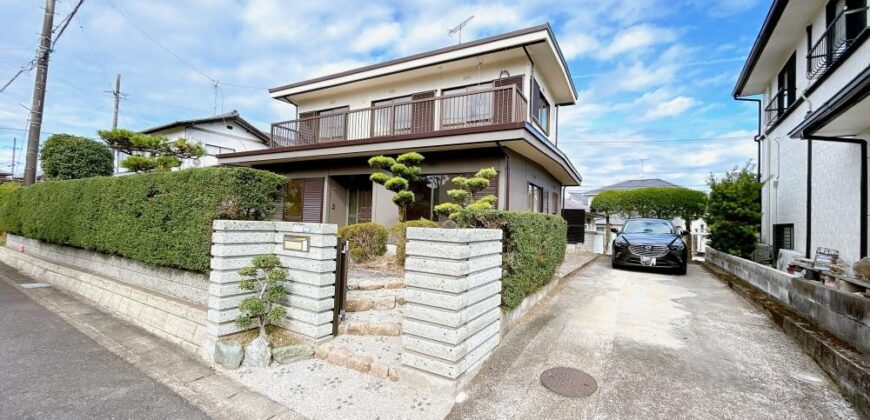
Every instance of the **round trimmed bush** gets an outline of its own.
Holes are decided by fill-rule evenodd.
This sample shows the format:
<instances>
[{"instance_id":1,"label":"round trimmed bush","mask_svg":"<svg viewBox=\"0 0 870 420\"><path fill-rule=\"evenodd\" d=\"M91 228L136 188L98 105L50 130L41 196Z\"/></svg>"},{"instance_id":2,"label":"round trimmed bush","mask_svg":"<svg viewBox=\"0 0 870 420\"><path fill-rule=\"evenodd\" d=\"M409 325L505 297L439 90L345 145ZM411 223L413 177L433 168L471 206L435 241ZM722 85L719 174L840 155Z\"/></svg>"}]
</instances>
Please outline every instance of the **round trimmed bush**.
<instances>
[{"instance_id":1,"label":"round trimmed bush","mask_svg":"<svg viewBox=\"0 0 870 420\"><path fill-rule=\"evenodd\" d=\"M113 158L111 150L105 145L88 138L64 134L55 134L50 136L42 147L40 154L41 166L46 179L58 180L87 178L98 176L110 176L113 172Z\"/></svg>"},{"instance_id":2,"label":"round trimmed bush","mask_svg":"<svg viewBox=\"0 0 870 420\"><path fill-rule=\"evenodd\" d=\"M366 262L371 260L386 253L386 248L388 233L386 226L376 223L360 223L341 227L338 231L338 236L344 240L349 241L349 248L351 259L355 262Z\"/></svg>"}]
</instances>

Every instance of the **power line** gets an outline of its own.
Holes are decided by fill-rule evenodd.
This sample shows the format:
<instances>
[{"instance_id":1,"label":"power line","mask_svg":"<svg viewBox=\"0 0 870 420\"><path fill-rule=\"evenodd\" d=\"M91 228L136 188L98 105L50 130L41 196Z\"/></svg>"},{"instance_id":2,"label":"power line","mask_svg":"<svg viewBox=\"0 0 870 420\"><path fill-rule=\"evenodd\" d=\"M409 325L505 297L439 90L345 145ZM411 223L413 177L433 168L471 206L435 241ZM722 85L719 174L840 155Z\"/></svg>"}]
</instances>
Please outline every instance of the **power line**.
<instances>
[{"instance_id":1,"label":"power line","mask_svg":"<svg viewBox=\"0 0 870 420\"><path fill-rule=\"evenodd\" d=\"M51 49L54 50L55 47L60 38L84 1L85 0L79 0L77 4L73 8L71 12L66 16L59 26L60 30L57 35L54 39L51 45ZM56 28L54 29L53 33L58 29Z\"/></svg>"}]
</instances>

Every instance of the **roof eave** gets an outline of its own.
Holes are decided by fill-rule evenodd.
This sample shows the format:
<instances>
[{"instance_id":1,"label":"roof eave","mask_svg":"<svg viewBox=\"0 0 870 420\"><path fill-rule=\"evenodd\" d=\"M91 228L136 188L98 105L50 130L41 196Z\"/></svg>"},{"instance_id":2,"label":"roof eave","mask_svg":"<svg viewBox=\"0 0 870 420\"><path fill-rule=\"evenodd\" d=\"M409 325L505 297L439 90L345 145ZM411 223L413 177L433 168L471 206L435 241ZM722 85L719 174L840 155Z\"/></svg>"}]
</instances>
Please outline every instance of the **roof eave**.
<instances>
[{"instance_id":1,"label":"roof eave","mask_svg":"<svg viewBox=\"0 0 870 420\"><path fill-rule=\"evenodd\" d=\"M733 98L747 96L743 91L746 84L761 54L768 42L785 9L788 4L788 0L774 0L770 8L760 31L754 43L746 62L744 64L732 94Z\"/></svg>"}]
</instances>

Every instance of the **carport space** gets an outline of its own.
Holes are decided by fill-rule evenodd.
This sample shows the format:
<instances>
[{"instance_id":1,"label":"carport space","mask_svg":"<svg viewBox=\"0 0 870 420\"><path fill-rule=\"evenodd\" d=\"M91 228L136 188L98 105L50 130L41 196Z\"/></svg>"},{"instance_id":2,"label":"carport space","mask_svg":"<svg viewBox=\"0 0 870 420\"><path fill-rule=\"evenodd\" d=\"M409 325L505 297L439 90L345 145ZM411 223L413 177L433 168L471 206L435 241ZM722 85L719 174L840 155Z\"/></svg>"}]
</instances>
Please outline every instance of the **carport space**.
<instances>
[{"instance_id":1,"label":"carport space","mask_svg":"<svg viewBox=\"0 0 870 420\"><path fill-rule=\"evenodd\" d=\"M450 418L859 418L824 372L758 309L742 299L698 265L691 265L687 276L611 269L609 259L600 259L573 278L555 299L546 303L508 335L467 391L469 399L455 406ZM599 388L591 397L573 399L560 396L540 386L539 376L544 370L558 366L574 367L589 373L597 380Z\"/></svg>"}]
</instances>

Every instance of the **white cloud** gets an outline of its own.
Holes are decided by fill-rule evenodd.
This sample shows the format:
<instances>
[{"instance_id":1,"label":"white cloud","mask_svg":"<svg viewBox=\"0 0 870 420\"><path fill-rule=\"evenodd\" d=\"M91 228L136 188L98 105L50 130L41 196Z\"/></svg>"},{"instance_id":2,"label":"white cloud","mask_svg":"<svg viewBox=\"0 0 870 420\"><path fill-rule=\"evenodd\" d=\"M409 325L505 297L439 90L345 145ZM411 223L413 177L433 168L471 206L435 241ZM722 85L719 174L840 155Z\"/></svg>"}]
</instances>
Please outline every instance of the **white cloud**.
<instances>
[{"instance_id":1,"label":"white cloud","mask_svg":"<svg viewBox=\"0 0 870 420\"><path fill-rule=\"evenodd\" d=\"M574 33L559 38L560 46L564 55L567 60L572 60L577 57L587 54L596 50L600 45L598 40L594 37L588 34L582 33Z\"/></svg>"},{"instance_id":2,"label":"white cloud","mask_svg":"<svg viewBox=\"0 0 870 420\"><path fill-rule=\"evenodd\" d=\"M356 39L351 46L353 51L359 53L365 53L377 48L385 47L394 43L401 37L401 28L399 24L395 22L380 24L365 30Z\"/></svg>"},{"instance_id":3,"label":"white cloud","mask_svg":"<svg viewBox=\"0 0 870 420\"><path fill-rule=\"evenodd\" d=\"M656 104L650 108L643 114L642 119L647 120L652 120L667 117L674 117L680 115L697 103L693 98L683 96L679 96L669 100Z\"/></svg>"},{"instance_id":4,"label":"white cloud","mask_svg":"<svg viewBox=\"0 0 870 420\"><path fill-rule=\"evenodd\" d=\"M645 49L654 45L671 43L677 39L676 31L672 29L648 25L638 25L623 30L617 33L610 44L604 48L600 49L599 57L603 59L608 59L623 54Z\"/></svg>"}]
</instances>

